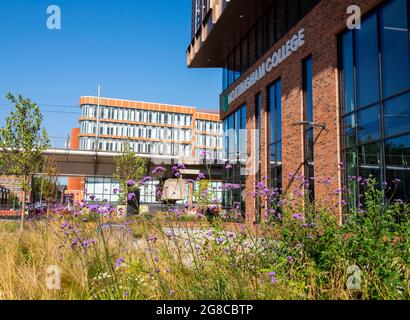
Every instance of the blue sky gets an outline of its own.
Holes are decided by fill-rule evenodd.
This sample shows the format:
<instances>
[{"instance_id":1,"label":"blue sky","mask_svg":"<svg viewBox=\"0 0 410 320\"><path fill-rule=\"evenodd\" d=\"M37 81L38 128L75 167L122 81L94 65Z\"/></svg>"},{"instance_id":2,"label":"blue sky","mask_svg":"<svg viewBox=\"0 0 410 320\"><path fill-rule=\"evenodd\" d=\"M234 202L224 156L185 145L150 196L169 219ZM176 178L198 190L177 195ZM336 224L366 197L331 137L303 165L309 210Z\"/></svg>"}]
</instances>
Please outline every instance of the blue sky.
<instances>
[{"instance_id":1,"label":"blue sky","mask_svg":"<svg viewBox=\"0 0 410 320\"><path fill-rule=\"evenodd\" d=\"M83 95L96 95L98 83L102 84L102 95L108 97L193 106L203 109L218 110L218 95L221 89L221 72L217 69L187 69L185 51L190 41L191 0L159 0L155 1L133 0L0 0L0 125L4 124L4 119L10 110L5 97L7 92L23 95L38 103L44 112L45 124L51 137L66 137L72 127L78 126L79 97ZM48 16L46 10L51 3L60 6L62 15L62 30L49 30L46 25ZM63 146L64 140L60 138L52 138L53 145Z\"/></svg>"}]
</instances>

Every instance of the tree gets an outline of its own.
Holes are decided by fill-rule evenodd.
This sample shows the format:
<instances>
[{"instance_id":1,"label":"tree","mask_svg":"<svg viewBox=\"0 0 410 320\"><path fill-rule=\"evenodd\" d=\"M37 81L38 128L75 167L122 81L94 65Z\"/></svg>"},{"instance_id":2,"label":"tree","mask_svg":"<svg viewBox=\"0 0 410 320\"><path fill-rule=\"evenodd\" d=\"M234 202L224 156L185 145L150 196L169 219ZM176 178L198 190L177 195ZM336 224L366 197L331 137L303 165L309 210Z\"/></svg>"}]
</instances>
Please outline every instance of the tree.
<instances>
[{"instance_id":1,"label":"tree","mask_svg":"<svg viewBox=\"0 0 410 320\"><path fill-rule=\"evenodd\" d=\"M114 158L115 165L115 169L114 178L119 181L120 189L119 196L120 194L120 203L127 204L128 194L131 190L130 188L135 184L128 183L131 181L138 181L146 174L147 170L147 160L143 158L137 156L135 152L131 149L130 145L127 141L123 147L121 154L120 154Z\"/></svg>"},{"instance_id":2,"label":"tree","mask_svg":"<svg viewBox=\"0 0 410 320\"><path fill-rule=\"evenodd\" d=\"M39 107L29 99L25 99L20 94L17 98L8 92L7 98L11 103L13 108L6 120L5 126L0 129L0 161L6 174L20 176L23 178L22 189L24 199L21 210L21 220L20 229L23 230L24 224L24 216L26 207L25 202L26 197L31 188L30 183L31 179L36 172L43 164L45 159L43 153L49 146L49 140L45 128L42 128L42 122L43 118Z\"/></svg>"},{"instance_id":3,"label":"tree","mask_svg":"<svg viewBox=\"0 0 410 320\"><path fill-rule=\"evenodd\" d=\"M58 184L59 170L57 165L55 159L51 157L47 157L44 162L44 170L43 168L44 175L40 177L35 177L34 182L34 193L39 199L41 201L44 199L48 205L56 201L58 192Z\"/></svg>"}]
</instances>

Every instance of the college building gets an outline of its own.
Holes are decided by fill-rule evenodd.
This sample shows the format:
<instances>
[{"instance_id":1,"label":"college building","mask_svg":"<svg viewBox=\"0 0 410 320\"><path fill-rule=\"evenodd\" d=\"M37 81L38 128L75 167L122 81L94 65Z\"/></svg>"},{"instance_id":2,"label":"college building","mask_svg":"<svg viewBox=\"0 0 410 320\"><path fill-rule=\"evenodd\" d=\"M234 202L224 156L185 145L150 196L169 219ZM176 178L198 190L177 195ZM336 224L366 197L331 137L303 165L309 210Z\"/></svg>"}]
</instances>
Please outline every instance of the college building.
<instances>
[{"instance_id":1,"label":"college building","mask_svg":"<svg viewBox=\"0 0 410 320\"><path fill-rule=\"evenodd\" d=\"M204 160L215 162L222 161L222 123L217 112L198 111L195 107L191 107L115 99L88 96L80 98L81 116L79 120L80 127L72 130L70 142L70 149L74 150L107 152L116 153L123 151L126 144L139 155L177 157L182 164L189 159ZM68 182L68 193L72 194L76 200L90 199L106 200L112 203L118 202L118 194L112 191L119 188L118 182L111 177L99 177L77 178L71 177ZM141 188L140 201L144 204L154 204L160 202L156 190L161 181L153 179ZM191 203L195 202L194 191L198 186L195 182L194 185L187 185L186 197L185 201ZM212 181L211 185L218 197L221 192L221 181ZM203 172L206 173L206 169L203 165Z\"/></svg>"},{"instance_id":2,"label":"college building","mask_svg":"<svg viewBox=\"0 0 410 320\"><path fill-rule=\"evenodd\" d=\"M409 0L230 0L192 0L192 40L187 50L187 63L190 68L222 68L222 88L220 94L220 112L223 123L224 157L234 168L225 175L225 182L241 183L242 189L237 194L224 196L227 202L241 202L248 221L258 221L260 213L253 197L243 197L255 191L256 182L268 176L273 186L281 189L284 194L295 188L294 175L304 175L307 185L306 190L311 200L326 199L329 190L349 189L352 196L346 197L351 205L357 205L359 192L350 181L356 177L373 175L380 183L401 179L396 196L406 201L410 200L410 99ZM251 169L247 161L253 159Z\"/></svg>"}]
</instances>

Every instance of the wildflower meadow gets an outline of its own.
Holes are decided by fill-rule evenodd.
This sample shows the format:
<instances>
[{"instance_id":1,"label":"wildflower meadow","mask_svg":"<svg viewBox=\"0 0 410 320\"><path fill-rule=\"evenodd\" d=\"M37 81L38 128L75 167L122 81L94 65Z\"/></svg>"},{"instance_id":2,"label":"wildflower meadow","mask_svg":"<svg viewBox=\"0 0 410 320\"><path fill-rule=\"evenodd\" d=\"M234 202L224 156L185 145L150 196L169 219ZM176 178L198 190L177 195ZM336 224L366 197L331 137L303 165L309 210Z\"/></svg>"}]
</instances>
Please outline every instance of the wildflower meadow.
<instances>
[{"instance_id":1,"label":"wildflower meadow","mask_svg":"<svg viewBox=\"0 0 410 320\"><path fill-rule=\"evenodd\" d=\"M23 232L13 221L0 221L0 299L95 299L99 300L196 299L238 300L243 299L274 300L353 299L409 299L409 220L410 206L400 200L386 199L387 189L391 195L402 181L396 180L381 186L372 178L350 177L350 182L361 190L359 205L351 207L340 195L347 190L330 190L329 180L316 181L328 186L329 197L322 203L307 204L304 190L307 182L303 176L293 176L296 187L292 193L283 194L281 189L272 189L266 177L255 186L255 193L246 195L266 204L261 210L262 215L260 224L248 224L238 219L243 214L236 209L224 214L220 203L212 199L212 192L202 188L202 204L170 207L155 215L148 212L130 215L104 202L77 202L70 208L56 203L29 219ZM133 201L134 191L153 177L145 176L138 180L129 179L124 187L127 199ZM152 172L153 176L164 174L167 169L159 167ZM223 186L225 190L235 190L241 186L231 184ZM175 177L184 166L180 164L172 168ZM201 173L196 179L206 185L207 177ZM339 213L343 211L343 224Z\"/></svg>"}]
</instances>

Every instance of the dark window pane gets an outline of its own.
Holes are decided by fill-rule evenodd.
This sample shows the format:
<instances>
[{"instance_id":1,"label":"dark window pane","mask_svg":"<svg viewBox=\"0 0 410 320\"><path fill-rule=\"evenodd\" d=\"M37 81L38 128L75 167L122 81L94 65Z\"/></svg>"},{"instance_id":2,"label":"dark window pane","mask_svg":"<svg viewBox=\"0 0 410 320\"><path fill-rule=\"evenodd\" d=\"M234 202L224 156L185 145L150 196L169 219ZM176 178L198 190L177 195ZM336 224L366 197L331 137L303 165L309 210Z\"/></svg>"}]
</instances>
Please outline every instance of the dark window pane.
<instances>
[{"instance_id":1,"label":"dark window pane","mask_svg":"<svg viewBox=\"0 0 410 320\"><path fill-rule=\"evenodd\" d=\"M275 95L276 95L275 89L275 85L274 84L268 88L268 92L269 110L269 116L270 114L269 121L269 125L270 139L269 143L274 143L275 141L275 103L276 99Z\"/></svg>"},{"instance_id":2,"label":"dark window pane","mask_svg":"<svg viewBox=\"0 0 410 320\"><path fill-rule=\"evenodd\" d=\"M388 140L387 139L385 148L386 158L386 166L404 166L408 167L410 164L410 134L405 136Z\"/></svg>"},{"instance_id":3,"label":"dark window pane","mask_svg":"<svg viewBox=\"0 0 410 320\"><path fill-rule=\"evenodd\" d=\"M370 142L381 138L380 131L380 107L379 105L366 109L358 112L358 128L357 126L358 134L358 143L361 144Z\"/></svg>"},{"instance_id":4,"label":"dark window pane","mask_svg":"<svg viewBox=\"0 0 410 320\"><path fill-rule=\"evenodd\" d=\"M385 102L384 107L385 134L388 136L402 133L410 131L410 93L406 94Z\"/></svg>"},{"instance_id":5,"label":"dark window pane","mask_svg":"<svg viewBox=\"0 0 410 320\"><path fill-rule=\"evenodd\" d=\"M276 83L275 104L275 127L276 137L275 135L276 142L280 140L282 140L282 116L281 95L281 81L277 81Z\"/></svg>"},{"instance_id":6,"label":"dark window pane","mask_svg":"<svg viewBox=\"0 0 410 320\"><path fill-rule=\"evenodd\" d=\"M383 95L387 97L410 88L410 64L409 41L409 34L407 16L407 7L406 0L395 0L388 4L381 10L382 46L383 88Z\"/></svg>"},{"instance_id":7,"label":"dark window pane","mask_svg":"<svg viewBox=\"0 0 410 320\"><path fill-rule=\"evenodd\" d=\"M354 78L354 70L353 47L353 34L351 30L342 36L342 44L343 74L344 96L344 101L345 113L353 112L355 108L355 101Z\"/></svg>"},{"instance_id":8,"label":"dark window pane","mask_svg":"<svg viewBox=\"0 0 410 320\"><path fill-rule=\"evenodd\" d=\"M358 158L356 150L356 149L351 148L353 149L348 149L346 152L346 165L348 176L356 176L357 174L357 170Z\"/></svg>"},{"instance_id":9,"label":"dark window pane","mask_svg":"<svg viewBox=\"0 0 410 320\"><path fill-rule=\"evenodd\" d=\"M300 1L301 11L301 15L303 16L307 14L313 7L318 1L319 0L302 0Z\"/></svg>"},{"instance_id":10,"label":"dark window pane","mask_svg":"<svg viewBox=\"0 0 410 320\"><path fill-rule=\"evenodd\" d=\"M272 47L275 42L275 23L274 8L273 6L269 9L267 17L267 30L268 42L268 46L269 48Z\"/></svg>"},{"instance_id":11,"label":"dark window pane","mask_svg":"<svg viewBox=\"0 0 410 320\"><path fill-rule=\"evenodd\" d=\"M410 168L402 168L400 169L390 169L386 170L386 179L392 189L388 196L389 198L391 197L394 199L400 199L406 202L410 202ZM390 183L396 179L399 179L401 182L395 186Z\"/></svg>"},{"instance_id":12,"label":"dark window pane","mask_svg":"<svg viewBox=\"0 0 410 320\"><path fill-rule=\"evenodd\" d=\"M345 117L345 129L346 143L346 147L352 147L356 146L356 118L355 114L352 114Z\"/></svg>"},{"instance_id":13,"label":"dark window pane","mask_svg":"<svg viewBox=\"0 0 410 320\"><path fill-rule=\"evenodd\" d=\"M229 85L231 85L234 81L234 55L231 53L228 59L228 73Z\"/></svg>"},{"instance_id":14,"label":"dark window pane","mask_svg":"<svg viewBox=\"0 0 410 320\"><path fill-rule=\"evenodd\" d=\"M256 43L255 32L255 28L252 28L249 34L249 65L251 65L255 63L256 61Z\"/></svg>"},{"instance_id":15,"label":"dark window pane","mask_svg":"<svg viewBox=\"0 0 410 320\"><path fill-rule=\"evenodd\" d=\"M226 88L227 90L228 84L228 66L227 61L224 66L223 71L222 84L223 92Z\"/></svg>"},{"instance_id":16,"label":"dark window pane","mask_svg":"<svg viewBox=\"0 0 410 320\"><path fill-rule=\"evenodd\" d=\"M379 88L379 74L378 51L377 28L377 22L376 15L372 15L372 16L363 21L361 29L356 31L356 56L358 96L358 103L360 107L372 104L380 99Z\"/></svg>"},{"instance_id":17,"label":"dark window pane","mask_svg":"<svg viewBox=\"0 0 410 320\"><path fill-rule=\"evenodd\" d=\"M275 25L276 35L276 39L278 40L285 34L286 30L286 24L285 17L286 19L285 12L285 0L277 0L276 3L275 7L276 21Z\"/></svg>"},{"instance_id":18,"label":"dark window pane","mask_svg":"<svg viewBox=\"0 0 410 320\"><path fill-rule=\"evenodd\" d=\"M309 162L313 162L314 160L314 131L315 130L311 129L306 133L307 137L307 148L308 146L307 155L307 161Z\"/></svg>"},{"instance_id":19,"label":"dark window pane","mask_svg":"<svg viewBox=\"0 0 410 320\"><path fill-rule=\"evenodd\" d=\"M375 166L380 166L381 162L380 152L381 150L380 143L374 143L376 144L372 144L361 146L359 148L359 163L362 167L364 165Z\"/></svg>"},{"instance_id":20,"label":"dark window pane","mask_svg":"<svg viewBox=\"0 0 410 320\"><path fill-rule=\"evenodd\" d=\"M299 0L288 0L287 3L287 17L288 27L289 29L293 27L298 21L299 17Z\"/></svg>"},{"instance_id":21,"label":"dark window pane","mask_svg":"<svg viewBox=\"0 0 410 320\"><path fill-rule=\"evenodd\" d=\"M365 166L367 167L360 167L359 172L359 176L363 177L364 178L369 178L371 177L376 179L376 181L380 183L381 179L381 170L377 167L369 166Z\"/></svg>"},{"instance_id":22,"label":"dark window pane","mask_svg":"<svg viewBox=\"0 0 410 320\"><path fill-rule=\"evenodd\" d=\"M257 31L256 35L257 43L257 59L262 56L263 52L263 37L264 33L263 28L263 24L262 19L260 19L257 24Z\"/></svg>"},{"instance_id":23,"label":"dark window pane","mask_svg":"<svg viewBox=\"0 0 410 320\"><path fill-rule=\"evenodd\" d=\"M314 121L313 110L313 93L312 64L312 60L313 59L309 58L304 61L304 76L305 106L305 121L312 122Z\"/></svg>"},{"instance_id":24,"label":"dark window pane","mask_svg":"<svg viewBox=\"0 0 410 320\"><path fill-rule=\"evenodd\" d=\"M276 157L276 161L279 163L283 162L282 161L282 143L280 142L276 144L277 146L276 151L277 149Z\"/></svg>"},{"instance_id":25,"label":"dark window pane","mask_svg":"<svg viewBox=\"0 0 410 320\"><path fill-rule=\"evenodd\" d=\"M241 72L243 73L247 70L249 65L248 56L248 39L246 36L242 41L241 45L242 49L241 60Z\"/></svg>"},{"instance_id":26,"label":"dark window pane","mask_svg":"<svg viewBox=\"0 0 410 320\"><path fill-rule=\"evenodd\" d=\"M234 80L238 79L240 77L241 73L241 49L240 45L236 47L234 55L235 56L234 73Z\"/></svg>"}]
</instances>

